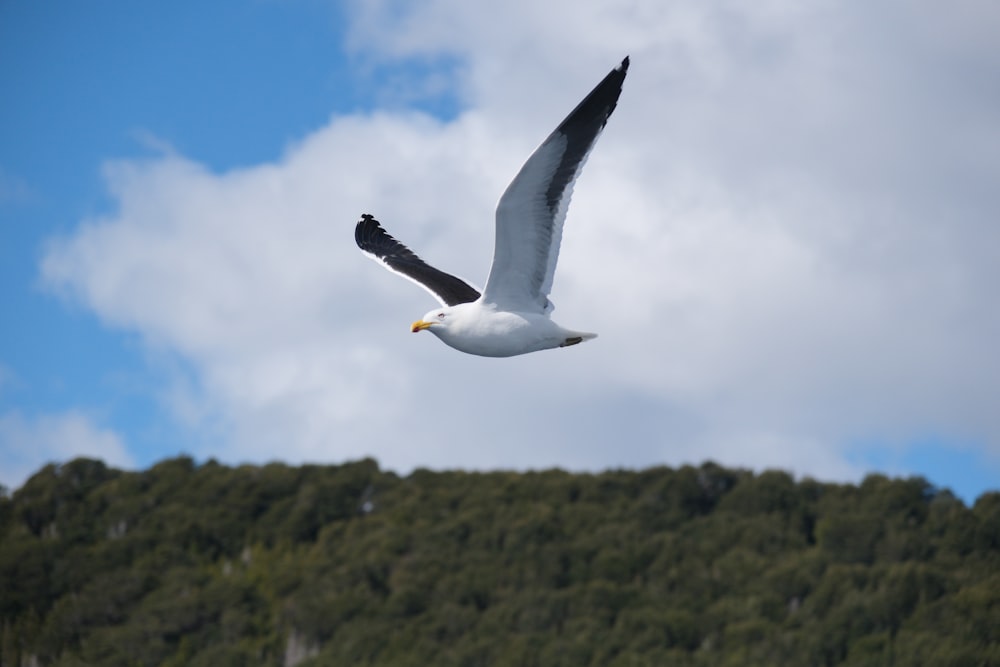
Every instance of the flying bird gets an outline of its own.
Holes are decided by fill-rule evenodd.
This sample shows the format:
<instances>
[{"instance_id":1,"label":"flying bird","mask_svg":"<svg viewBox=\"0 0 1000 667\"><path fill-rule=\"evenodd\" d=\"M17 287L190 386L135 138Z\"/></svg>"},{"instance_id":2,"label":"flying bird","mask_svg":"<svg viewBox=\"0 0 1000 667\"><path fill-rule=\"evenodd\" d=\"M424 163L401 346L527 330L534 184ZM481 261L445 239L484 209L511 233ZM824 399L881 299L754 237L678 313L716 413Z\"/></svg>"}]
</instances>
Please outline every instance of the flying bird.
<instances>
[{"instance_id":1,"label":"flying bird","mask_svg":"<svg viewBox=\"0 0 1000 667\"><path fill-rule=\"evenodd\" d=\"M364 253L390 270L421 285L442 304L412 324L411 332L428 330L450 347L471 354L490 357L508 357L551 348L571 346L596 337L596 334L565 329L549 318L554 306L547 296L551 292L563 227L573 187L587 157L616 106L629 65L628 56L598 84L529 157L501 197L496 210L494 258L483 293L465 281L429 265L404 245L391 236L371 214L363 214L355 229L355 240Z\"/></svg>"}]
</instances>

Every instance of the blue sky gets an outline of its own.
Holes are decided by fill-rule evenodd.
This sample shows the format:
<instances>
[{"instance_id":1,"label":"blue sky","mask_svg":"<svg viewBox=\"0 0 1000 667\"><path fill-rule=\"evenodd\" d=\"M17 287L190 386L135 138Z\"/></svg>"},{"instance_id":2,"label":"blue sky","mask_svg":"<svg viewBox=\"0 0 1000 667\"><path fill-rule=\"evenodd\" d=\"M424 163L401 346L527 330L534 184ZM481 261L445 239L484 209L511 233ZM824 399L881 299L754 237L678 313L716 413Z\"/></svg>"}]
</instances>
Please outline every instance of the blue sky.
<instances>
[{"instance_id":1,"label":"blue sky","mask_svg":"<svg viewBox=\"0 0 1000 667\"><path fill-rule=\"evenodd\" d=\"M43 463L86 453L132 469L180 453L238 461L338 462L369 455L402 472L416 466L592 469L715 461L757 469L778 467L822 479L857 480L868 471L921 476L966 498L1000 487L1000 363L994 350L1000 331L992 288L1000 277L997 181L1000 171L997 10L966 2L938 17L932 3L879 2L864 8L805 8L777 2L740 10L722 3L638 2L625 13L601 3L577 2L567 27L559 6L515 2L489 9L442 1L418 7L290 0L211 3L2 3L0 22L0 293L6 315L0 330L0 483L14 488ZM467 358L405 328L432 305L421 292L360 257L350 238L358 213L371 210L397 236L440 267L482 282L491 253L491 207L522 159L626 52L634 61L621 103L574 193L553 296L562 324L602 333L593 344L501 362Z\"/></svg>"},{"instance_id":2,"label":"blue sky","mask_svg":"<svg viewBox=\"0 0 1000 667\"><path fill-rule=\"evenodd\" d=\"M134 334L104 326L94 314L58 298L39 284L38 265L46 240L113 206L101 175L102 162L110 158L149 156L159 138L214 169L227 169L276 157L288 142L324 122L333 113L372 104L364 81L354 77L339 45L344 25L336 5L316 3L219 2L208 6L104 2L89 6L15 2L0 6L0 84L5 100L0 136L4 156L0 165L0 204L3 301L11 316L0 332L4 376L0 388L5 407L28 416L82 409L149 444L131 453L139 466L186 449L156 406L155 383L145 372L144 350Z\"/></svg>"}]
</instances>

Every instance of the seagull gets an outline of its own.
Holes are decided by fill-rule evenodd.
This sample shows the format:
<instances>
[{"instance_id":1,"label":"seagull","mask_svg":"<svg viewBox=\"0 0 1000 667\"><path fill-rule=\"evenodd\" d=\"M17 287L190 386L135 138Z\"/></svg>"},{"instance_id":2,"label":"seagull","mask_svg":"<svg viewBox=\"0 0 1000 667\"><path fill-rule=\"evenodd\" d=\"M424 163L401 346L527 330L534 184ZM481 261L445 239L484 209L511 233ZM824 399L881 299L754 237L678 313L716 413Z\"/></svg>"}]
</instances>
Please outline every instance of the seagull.
<instances>
[{"instance_id":1,"label":"seagull","mask_svg":"<svg viewBox=\"0 0 1000 667\"><path fill-rule=\"evenodd\" d=\"M597 334L565 329L549 318L554 307L548 296L552 287L564 222L575 182L586 159L617 104L630 61L627 56L577 106L529 157L499 200L496 211L494 259L483 292L462 279L432 267L387 232L371 214L363 214L355 229L355 240L362 252L393 272L419 284L439 301L440 307L429 312L410 326L413 333L428 330L449 346L463 352L486 357L509 357L552 348L571 346L595 338Z\"/></svg>"}]
</instances>

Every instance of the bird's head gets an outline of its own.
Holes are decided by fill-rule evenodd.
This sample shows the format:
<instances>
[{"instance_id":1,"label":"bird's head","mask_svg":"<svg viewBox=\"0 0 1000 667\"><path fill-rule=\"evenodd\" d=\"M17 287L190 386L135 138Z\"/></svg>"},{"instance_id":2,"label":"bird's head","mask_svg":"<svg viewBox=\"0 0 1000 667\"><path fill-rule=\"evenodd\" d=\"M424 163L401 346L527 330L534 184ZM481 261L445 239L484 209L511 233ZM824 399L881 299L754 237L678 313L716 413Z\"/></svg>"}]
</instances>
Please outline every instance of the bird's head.
<instances>
[{"instance_id":1,"label":"bird's head","mask_svg":"<svg viewBox=\"0 0 1000 667\"><path fill-rule=\"evenodd\" d=\"M450 318L451 313L449 308L440 308L429 312L420 319L414 322L411 326L411 332L415 333L433 327L439 327L446 328Z\"/></svg>"}]
</instances>

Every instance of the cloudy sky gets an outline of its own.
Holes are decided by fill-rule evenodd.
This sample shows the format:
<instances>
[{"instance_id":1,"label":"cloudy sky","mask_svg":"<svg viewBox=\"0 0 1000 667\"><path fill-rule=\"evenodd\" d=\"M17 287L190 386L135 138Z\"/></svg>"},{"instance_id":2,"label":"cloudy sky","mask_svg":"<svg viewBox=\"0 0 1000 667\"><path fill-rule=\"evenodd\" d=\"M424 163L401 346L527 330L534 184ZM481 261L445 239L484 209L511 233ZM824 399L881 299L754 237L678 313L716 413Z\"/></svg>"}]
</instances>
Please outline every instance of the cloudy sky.
<instances>
[{"instance_id":1,"label":"cloudy sky","mask_svg":"<svg viewBox=\"0 0 1000 667\"><path fill-rule=\"evenodd\" d=\"M1000 35L1000 6L990 0L834 2L511 0L505 3L284 0L53 3L13 0L0 4L0 481L15 489L39 466L83 454L135 469L181 453L228 462L340 462L373 455L386 468L605 468L716 462L759 470L776 467L823 480L858 481L868 472L921 476L970 500L1000 485ZM552 297L560 324L601 334L585 345L499 360L466 356L407 326L435 304L426 293L362 257L353 244L353 223L367 211L430 262L482 285L492 256L494 202L529 152L626 53L633 63L618 107L576 186Z\"/></svg>"}]
</instances>

